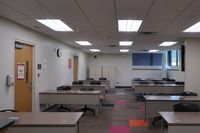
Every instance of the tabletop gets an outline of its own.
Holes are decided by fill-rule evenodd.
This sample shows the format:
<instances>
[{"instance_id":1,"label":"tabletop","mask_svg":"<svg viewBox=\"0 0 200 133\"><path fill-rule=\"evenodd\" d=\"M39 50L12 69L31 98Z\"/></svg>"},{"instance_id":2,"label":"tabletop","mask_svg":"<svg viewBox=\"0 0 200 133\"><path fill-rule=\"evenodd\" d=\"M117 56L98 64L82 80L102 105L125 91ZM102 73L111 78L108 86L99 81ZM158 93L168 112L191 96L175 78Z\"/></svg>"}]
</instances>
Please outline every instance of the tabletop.
<instances>
[{"instance_id":1,"label":"tabletop","mask_svg":"<svg viewBox=\"0 0 200 133\"><path fill-rule=\"evenodd\" d=\"M173 95L167 96L159 96L148 95L144 96L145 100L148 101L200 101L200 96L178 96L174 95L173 97Z\"/></svg>"},{"instance_id":2,"label":"tabletop","mask_svg":"<svg viewBox=\"0 0 200 133\"><path fill-rule=\"evenodd\" d=\"M182 125L193 126L191 125L198 126L200 125L200 112L159 112L159 113L162 117L168 124L169 125L180 125L178 126Z\"/></svg>"},{"instance_id":3,"label":"tabletop","mask_svg":"<svg viewBox=\"0 0 200 133\"><path fill-rule=\"evenodd\" d=\"M79 90L69 90L65 91L61 90L57 91L59 90L49 90L41 92L38 94L65 94L70 95L70 94L85 95L97 95L101 93L101 90L87 90L83 91Z\"/></svg>"},{"instance_id":4,"label":"tabletop","mask_svg":"<svg viewBox=\"0 0 200 133\"><path fill-rule=\"evenodd\" d=\"M21 126L28 126L26 127L33 126L40 126L38 127L42 126L42 127L46 126L57 127L62 126L60 127L67 126L75 126L79 120L80 118L83 114L82 112L61 112L57 113L53 112L0 112L0 119L13 119L17 120L13 125L14 127Z\"/></svg>"}]
</instances>

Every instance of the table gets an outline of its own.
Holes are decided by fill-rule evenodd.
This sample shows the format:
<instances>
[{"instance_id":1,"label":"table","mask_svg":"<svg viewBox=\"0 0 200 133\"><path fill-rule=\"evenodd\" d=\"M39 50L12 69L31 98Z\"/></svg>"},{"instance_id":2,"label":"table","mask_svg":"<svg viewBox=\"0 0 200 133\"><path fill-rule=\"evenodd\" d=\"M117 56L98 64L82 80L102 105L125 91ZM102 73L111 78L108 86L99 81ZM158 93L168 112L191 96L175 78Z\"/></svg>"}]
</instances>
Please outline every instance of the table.
<instances>
[{"instance_id":1,"label":"table","mask_svg":"<svg viewBox=\"0 0 200 133\"><path fill-rule=\"evenodd\" d=\"M10 117L17 117L20 119L8 128L8 133L67 133L78 133L79 131L79 121L81 117L84 114L81 112L69 112L63 113L43 112L1 112L0 115L0 119L13 119Z\"/></svg>"},{"instance_id":2,"label":"table","mask_svg":"<svg viewBox=\"0 0 200 133\"><path fill-rule=\"evenodd\" d=\"M107 89L106 91L106 85L93 85L87 84L89 85L84 84L82 85L72 85L72 90L80 90L82 88L92 88L96 90L100 90L103 92L101 93L106 93Z\"/></svg>"},{"instance_id":3,"label":"table","mask_svg":"<svg viewBox=\"0 0 200 133\"><path fill-rule=\"evenodd\" d=\"M14 123L14 120L6 119L0 119L0 133L5 132L3 131Z\"/></svg>"},{"instance_id":4,"label":"table","mask_svg":"<svg viewBox=\"0 0 200 133\"><path fill-rule=\"evenodd\" d=\"M171 94L180 93L184 92L184 85L168 84L136 84L134 85L135 89L135 93L137 94L141 93L142 94L156 94L160 93L167 94Z\"/></svg>"},{"instance_id":5,"label":"table","mask_svg":"<svg viewBox=\"0 0 200 133\"><path fill-rule=\"evenodd\" d=\"M146 95L148 96L144 96L145 100L145 118L146 120L150 120L154 117L159 115L158 111L173 111L173 105L179 103L183 103L181 102L188 103L186 102L198 104L200 105L200 96L150 96Z\"/></svg>"},{"instance_id":6,"label":"table","mask_svg":"<svg viewBox=\"0 0 200 133\"><path fill-rule=\"evenodd\" d=\"M94 105L96 108L97 115L99 113L100 101L100 96L101 92L100 90L88 91L72 90L66 91L48 90L49 91L40 92L39 95L39 103L42 104L64 104L81 105Z\"/></svg>"},{"instance_id":7,"label":"table","mask_svg":"<svg viewBox=\"0 0 200 133\"><path fill-rule=\"evenodd\" d=\"M134 90L135 86L136 85L137 85L141 83L142 82L148 82L148 83L153 85L155 82L160 82L164 84L175 84L176 81L172 81L162 80L132 80L132 87Z\"/></svg>"},{"instance_id":8,"label":"table","mask_svg":"<svg viewBox=\"0 0 200 133\"><path fill-rule=\"evenodd\" d=\"M199 133L200 131L200 112L159 112L159 113L163 119L168 125L168 128L166 132L171 133ZM162 126L162 133L164 133L164 126ZM163 123L164 125L164 122Z\"/></svg>"},{"instance_id":9,"label":"table","mask_svg":"<svg viewBox=\"0 0 200 133\"><path fill-rule=\"evenodd\" d=\"M96 80L94 81L100 81L101 83L101 85L106 85L108 88L109 90L110 86L110 80ZM90 82L93 81L95 80L83 80L82 79L83 83L83 84L90 85Z\"/></svg>"}]
</instances>

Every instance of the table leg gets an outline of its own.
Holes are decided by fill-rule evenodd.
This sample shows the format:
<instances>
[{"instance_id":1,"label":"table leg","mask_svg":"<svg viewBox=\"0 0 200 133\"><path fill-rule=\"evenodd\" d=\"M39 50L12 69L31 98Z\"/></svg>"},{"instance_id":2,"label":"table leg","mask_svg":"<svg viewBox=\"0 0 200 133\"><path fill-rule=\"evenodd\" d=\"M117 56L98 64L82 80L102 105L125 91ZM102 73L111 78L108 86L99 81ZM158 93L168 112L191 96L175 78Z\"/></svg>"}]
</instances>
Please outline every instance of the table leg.
<instances>
[{"instance_id":1,"label":"table leg","mask_svg":"<svg viewBox=\"0 0 200 133\"><path fill-rule=\"evenodd\" d=\"M79 122L78 120L77 127L78 133L79 133Z\"/></svg>"},{"instance_id":2,"label":"table leg","mask_svg":"<svg viewBox=\"0 0 200 133\"><path fill-rule=\"evenodd\" d=\"M164 123L164 119L162 119L161 132L162 133L164 133L164 125L165 127Z\"/></svg>"},{"instance_id":3,"label":"table leg","mask_svg":"<svg viewBox=\"0 0 200 133\"><path fill-rule=\"evenodd\" d=\"M146 100L145 102L145 120L147 120L147 113L146 104Z\"/></svg>"}]
</instances>

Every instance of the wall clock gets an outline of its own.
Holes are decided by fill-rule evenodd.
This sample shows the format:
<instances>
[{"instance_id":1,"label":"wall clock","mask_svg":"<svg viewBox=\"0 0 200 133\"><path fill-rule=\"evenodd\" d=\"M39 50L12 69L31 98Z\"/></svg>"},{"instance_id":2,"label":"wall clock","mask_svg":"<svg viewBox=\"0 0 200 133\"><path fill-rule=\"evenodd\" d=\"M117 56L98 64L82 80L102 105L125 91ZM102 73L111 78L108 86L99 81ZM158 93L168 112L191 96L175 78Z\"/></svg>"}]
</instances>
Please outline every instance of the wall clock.
<instances>
[{"instance_id":1,"label":"wall clock","mask_svg":"<svg viewBox=\"0 0 200 133\"><path fill-rule=\"evenodd\" d=\"M60 49L58 48L56 52L57 53L57 57L61 57L62 54Z\"/></svg>"}]
</instances>

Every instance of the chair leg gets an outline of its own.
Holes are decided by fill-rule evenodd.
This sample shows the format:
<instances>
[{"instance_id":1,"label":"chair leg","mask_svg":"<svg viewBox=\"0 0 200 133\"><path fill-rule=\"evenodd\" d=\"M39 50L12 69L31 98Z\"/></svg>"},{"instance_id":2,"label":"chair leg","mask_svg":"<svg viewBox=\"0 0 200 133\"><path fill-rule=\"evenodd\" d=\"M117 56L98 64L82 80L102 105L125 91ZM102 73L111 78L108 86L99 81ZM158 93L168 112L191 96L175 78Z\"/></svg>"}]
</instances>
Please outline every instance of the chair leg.
<instances>
[{"instance_id":1,"label":"chair leg","mask_svg":"<svg viewBox=\"0 0 200 133\"><path fill-rule=\"evenodd\" d=\"M91 108L88 108L86 104L83 108L77 110L76 112L82 112L87 113L85 112L90 111L94 116L95 114L95 110Z\"/></svg>"},{"instance_id":2,"label":"chair leg","mask_svg":"<svg viewBox=\"0 0 200 133\"><path fill-rule=\"evenodd\" d=\"M63 105L60 105L60 107L56 109L61 110L67 110L62 112L67 112L65 111L71 112L71 109L67 108L68 107L63 107Z\"/></svg>"},{"instance_id":3,"label":"chair leg","mask_svg":"<svg viewBox=\"0 0 200 133\"><path fill-rule=\"evenodd\" d=\"M154 118L152 122L152 125L155 126L155 122L161 120L163 118L161 116L158 116L154 117Z\"/></svg>"}]
</instances>

